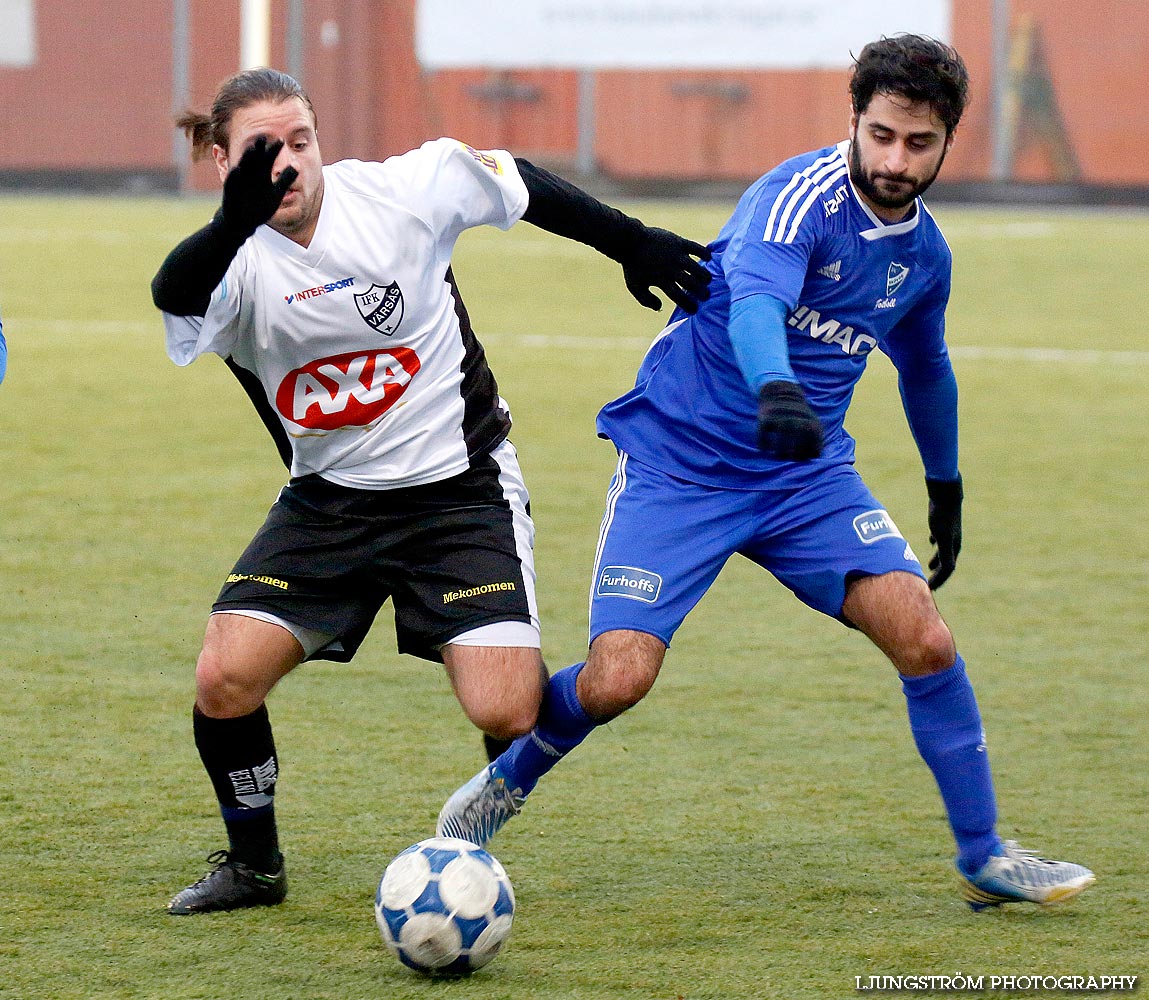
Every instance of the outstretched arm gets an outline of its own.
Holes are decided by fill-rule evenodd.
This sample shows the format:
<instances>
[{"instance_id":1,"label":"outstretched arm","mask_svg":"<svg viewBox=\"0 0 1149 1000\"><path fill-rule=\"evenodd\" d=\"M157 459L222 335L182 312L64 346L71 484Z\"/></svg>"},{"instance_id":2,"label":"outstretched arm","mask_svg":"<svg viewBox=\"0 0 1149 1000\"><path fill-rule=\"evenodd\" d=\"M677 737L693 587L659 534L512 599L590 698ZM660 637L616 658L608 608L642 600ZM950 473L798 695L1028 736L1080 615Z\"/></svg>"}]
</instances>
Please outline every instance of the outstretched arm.
<instances>
[{"instance_id":1,"label":"outstretched arm","mask_svg":"<svg viewBox=\"0 0 1149 1000\"><path fill-rule=\"evenodd\" d=\"M262 135L245 151L238 164L228 173L224 186L221 208L207 225L181 242L167 257L151 283L153 302L161 311L180 316L204 316L212 293L219 284L243 243L265 222L274 215L287 189L295 180L297 173L294 167L286 167L274 183L271 179L271 171L282 146L282 140L269 144Z\"/></svg>"},{"instance_id":2,"label":"outstretched arm","mask_svg":"<svg viewBox=\"0 0 1149 1000\"><path fill-rule=\"evenodd\" d=\"M712 256L707 248L663 229L647 227L637 219L599 201L566 180L521 158L514 160L529 194L528 206L522 219L550 232L589 245L622 265L627 288L641 305L659 311L662 303L650 288L657 288L687 312L696 313L699 304L709 297L708 285L712 275L697 261L707 261Z\"/></svg>"}]
</instances>

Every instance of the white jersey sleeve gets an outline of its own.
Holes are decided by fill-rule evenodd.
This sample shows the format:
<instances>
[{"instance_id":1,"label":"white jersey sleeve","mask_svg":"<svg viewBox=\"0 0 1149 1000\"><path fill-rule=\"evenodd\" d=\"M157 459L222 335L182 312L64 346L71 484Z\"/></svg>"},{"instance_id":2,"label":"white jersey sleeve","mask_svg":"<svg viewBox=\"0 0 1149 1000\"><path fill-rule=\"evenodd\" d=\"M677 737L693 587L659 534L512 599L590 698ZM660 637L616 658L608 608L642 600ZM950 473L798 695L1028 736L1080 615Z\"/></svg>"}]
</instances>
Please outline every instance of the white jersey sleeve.
<instances>
[{"instance_id":1,"label":"white jersey sleeve","mask_svg":"<svg viewBox=\"0 0 1149 1000\"><path fill-rule=\"evenodd\" d=\"M465 229L488 224L506 230L521 218L528 205L528 194L511 154L504 150L478 150L456 139L441 138L425 143L417 149L386 160L388 182L395 186L395 198L420 217L434 232L439 260L448 260L454 244Z\"/></svg>"},{"instance_id":2,"label":"white jersey sleeve","mask_svg":"<svg viewBox=\"0 0 1149 1000\"><path fill-rule=\"evenodd\" d=\"M212 292L205 316L178 316L163 312L167 352L170 359L179 366L186 366L203 354L212 352L226 358L231 354L240 331L250 319L252 309L250 297L244 295L245 279L250 266L250 254L246 243L240 249L221 282Z\"/></svg>"}]
</instances>

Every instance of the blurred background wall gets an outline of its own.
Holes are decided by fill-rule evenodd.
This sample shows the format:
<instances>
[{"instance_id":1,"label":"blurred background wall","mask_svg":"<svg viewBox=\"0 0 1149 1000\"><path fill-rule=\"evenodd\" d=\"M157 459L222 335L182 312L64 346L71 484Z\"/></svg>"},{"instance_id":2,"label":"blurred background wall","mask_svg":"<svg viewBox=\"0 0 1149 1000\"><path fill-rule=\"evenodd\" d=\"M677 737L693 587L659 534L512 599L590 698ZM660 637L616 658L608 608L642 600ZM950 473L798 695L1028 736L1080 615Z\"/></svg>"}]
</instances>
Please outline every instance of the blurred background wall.
<instances>
[{"instance_id":1,"label":"blurred background wall","mask_svg":"<svg viewBox=\"0 0 1149 1000\"><path fill-rule=\"evenodd\" d=\"M483 147L502 147L571 173L591 174L637 191L670 191L719 183L742 184L786 156L843 138L849 113L845 69L605 69L421 68L416 52L416 0L270 0L269 61L301 78L317 109L324 158L382 158L443 134ZM96 187L145 190L208 189L217 183L209 164L190 165L184 144L170 123L181 103L205 109L219 81L240 67L241 0L0 0L0 114L0 185L7 187ZM973 99L944 175L950 188L1090 192L1137 197L1149 190L1149 117L1143 99L1149 88L1149 0L953 0L950 39L963 55L973 78ZM785 0L761 0L782 9Z\"/></svg>"}]
</instances>

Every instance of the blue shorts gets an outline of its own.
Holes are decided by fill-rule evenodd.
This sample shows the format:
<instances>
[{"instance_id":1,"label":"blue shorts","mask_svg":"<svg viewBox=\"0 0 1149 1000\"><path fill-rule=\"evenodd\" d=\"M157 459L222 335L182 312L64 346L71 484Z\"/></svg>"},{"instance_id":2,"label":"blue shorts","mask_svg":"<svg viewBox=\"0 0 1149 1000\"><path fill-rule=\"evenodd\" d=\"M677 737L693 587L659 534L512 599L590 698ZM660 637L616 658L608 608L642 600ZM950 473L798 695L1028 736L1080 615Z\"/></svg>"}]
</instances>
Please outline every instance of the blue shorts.
<instances>
[{"instance_id":1,"label":"blue shorts","mask_svg":"<svg viewBox=\"0 0 1149 1000\"><path fill-rule=\"evenodd\" d=\"M895 525L851 465L836 466L800 488L757 491L724 489L680 480L637 462L623 452L608 492L591 587L590 640L607 631L623 629L650 633L669 645L674 632L712 584L728 559L737 552L766 569L808 606L840 621L847 584L856 577L902 571L924 577L920 563Z\"/></svg>"}]
</instances>

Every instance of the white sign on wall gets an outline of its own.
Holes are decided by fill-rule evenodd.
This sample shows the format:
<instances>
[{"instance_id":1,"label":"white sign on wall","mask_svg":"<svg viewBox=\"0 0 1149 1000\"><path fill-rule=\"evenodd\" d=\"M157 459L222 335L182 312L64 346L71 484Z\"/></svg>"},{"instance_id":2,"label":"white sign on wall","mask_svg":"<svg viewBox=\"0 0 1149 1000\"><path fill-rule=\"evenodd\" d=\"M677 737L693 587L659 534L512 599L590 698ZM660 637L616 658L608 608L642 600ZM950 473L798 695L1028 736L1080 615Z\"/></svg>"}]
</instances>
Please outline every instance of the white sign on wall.
<instances>
[{"instance_id":1,"label":"white sign on wall","mask_svg":"<svg viewBox=\"0 0 1149 1000\"><path fill-rule=\"evenodd\" d=\"M754 69L844 68L867 41L901 32L914 32L949 41L953 0L662 0L417 0L416 51L424 69L460 68L683 69L701 68Z\"/></svg>"},{"instance_id":2,"label":"white sign on wall","mask_svg":"<svg viewBox=\"0 0 1149 1000\"><path fill-rule=\"evenodd\" d=\"M24 67L34 64L36 60L35 41L35 13L34 0L0 0L0 66Z\"/></svg>"},{"instance_id":3,"label":"white sign on wall","mask_svg":"<svg viewBox=\"0 0 1149 1000\"><path fill-rule=\"evenodd\" d=\"M36 60L36 3L32 0L0 0L0 66L31 66Z\"/></svg>"}]
</instances>

